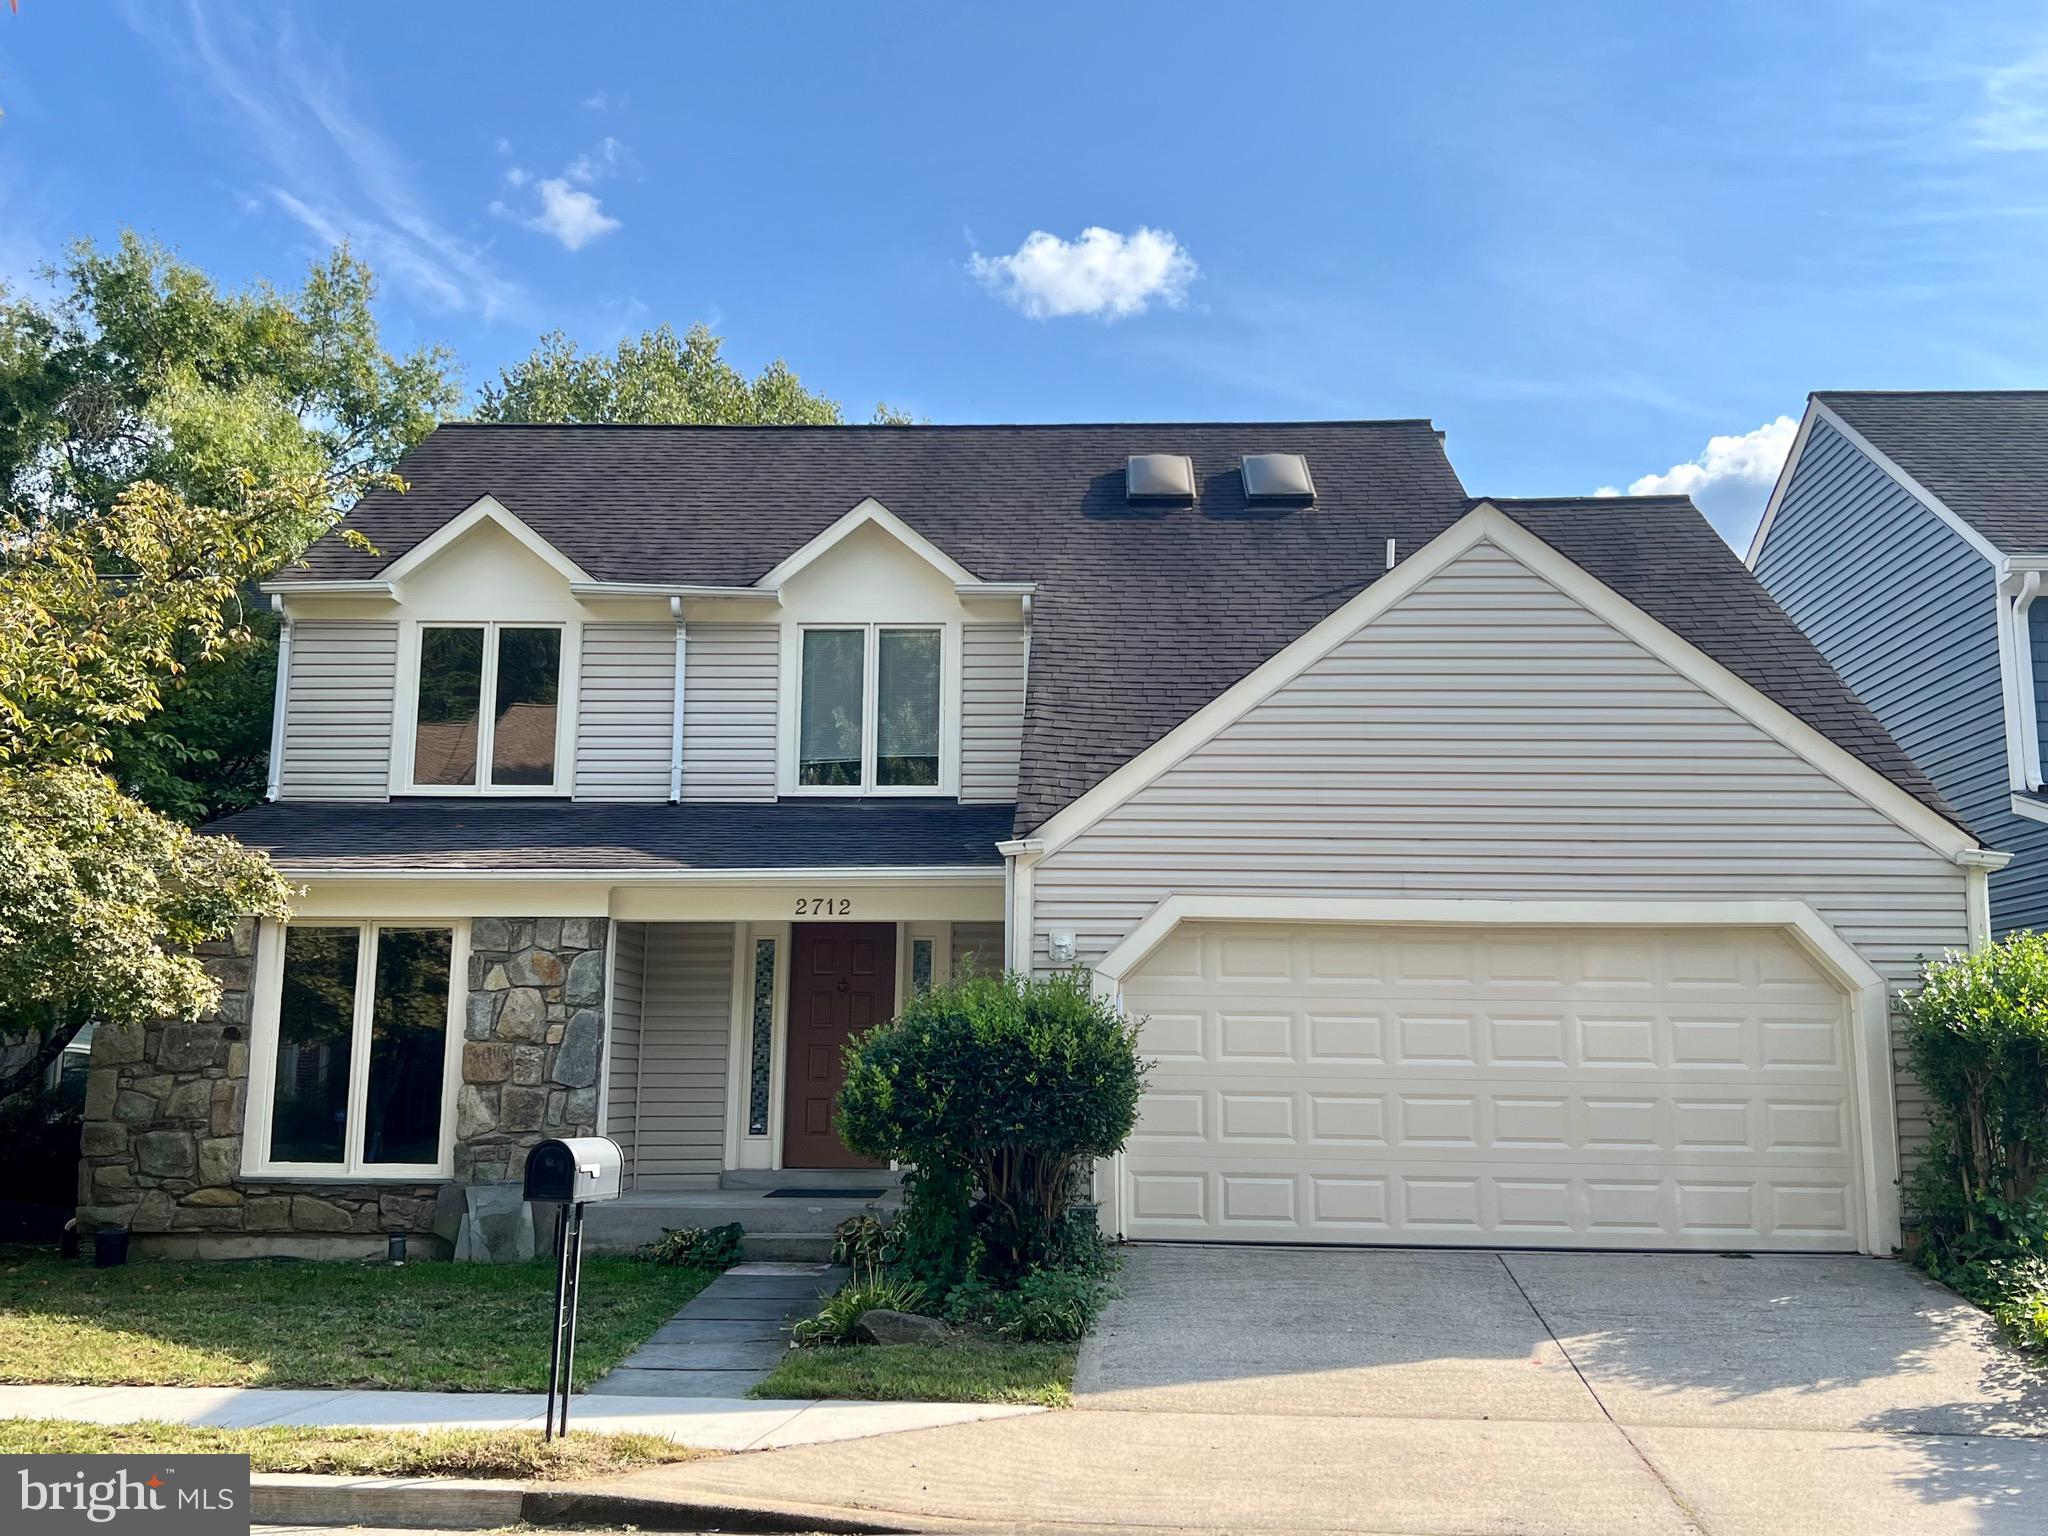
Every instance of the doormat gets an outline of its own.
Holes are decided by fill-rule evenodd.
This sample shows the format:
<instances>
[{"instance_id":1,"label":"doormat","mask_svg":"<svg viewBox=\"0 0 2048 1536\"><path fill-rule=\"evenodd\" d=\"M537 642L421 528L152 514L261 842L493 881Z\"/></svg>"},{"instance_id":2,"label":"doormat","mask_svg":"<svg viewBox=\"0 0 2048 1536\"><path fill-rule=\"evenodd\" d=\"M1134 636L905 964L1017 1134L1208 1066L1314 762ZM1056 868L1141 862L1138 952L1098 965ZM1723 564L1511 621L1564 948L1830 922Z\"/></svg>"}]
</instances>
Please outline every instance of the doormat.
<instances>
[{"instance_id":1,"label":"doormat","mask_svg":"<svg viewBox=\"0 0 2048 1536\"><path fill-rule=\"evenodd\" d=\"M768 1191L765 1198L841 1199L870 1199L880 1197L884 1192L881 1187L865 1188L837 1188L783 1187Z\"/></svg>"}]
</instances>

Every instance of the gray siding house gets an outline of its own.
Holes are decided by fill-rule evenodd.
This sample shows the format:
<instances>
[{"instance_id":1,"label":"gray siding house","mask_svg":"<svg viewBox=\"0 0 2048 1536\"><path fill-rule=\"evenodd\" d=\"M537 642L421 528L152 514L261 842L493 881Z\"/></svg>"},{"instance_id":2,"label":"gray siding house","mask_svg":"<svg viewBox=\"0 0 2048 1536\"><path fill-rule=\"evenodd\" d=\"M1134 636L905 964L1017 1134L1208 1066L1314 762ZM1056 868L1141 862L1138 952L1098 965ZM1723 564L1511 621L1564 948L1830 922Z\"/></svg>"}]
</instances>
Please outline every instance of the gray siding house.
<instances>
[{"instance_id":1,"label":"gray siding house","mask_svg":"<svg viewBox=\"0 0 2048 1536\"><path fill-rule=\"evenodd\" d=\"M1900 393L1814 393L1748 558L1760 581L1978 834L2013 860L1990 879L1991 924L1996 935L2048 924L2048 800L2042 796L2041 698L2048 685L2048 606L2036 616L2034 601L2048 566L2048 511L2036 490L2048 468L2048 394L2032 392Z\"/></svg>"},{"instance_id":2,"label":"gray siding house","mask_svg":"<svg viewBox=\"0 0 2048 1536\"><path fill-rule=\"evenodd\" d=\"M1096 1172L1104 1224L1152 1240L1878 1251L1898 1240L1898 1171L1925 1129L1916 1088L1895 1066L1889 1002L1926 954L1987 940L1987 878L2003 860L1683 498L1512 500L1469 496L1427 421L865 428L443 427L350 516L368 545L330 536L270 586L283 623L271 801L216 828L266 850L302 889L289 922L249 924L208 958L226 991L216 1017L94 1039L80 1201L86 1225L126 1227L159 1252L362 1254L397 1230L431 1247L504 1190L539 1137L601 1131L623 1148L628 1196L605 1211L596 1241L623 1245L662 1226L740 1219L759 1254L816 1252L839 1210L893 1177L841 1144L831 1118L847 1040L949 976L1078 967L1142 1024L1152 1071L1136 1135Z\"/></svg>"}]
</instances>

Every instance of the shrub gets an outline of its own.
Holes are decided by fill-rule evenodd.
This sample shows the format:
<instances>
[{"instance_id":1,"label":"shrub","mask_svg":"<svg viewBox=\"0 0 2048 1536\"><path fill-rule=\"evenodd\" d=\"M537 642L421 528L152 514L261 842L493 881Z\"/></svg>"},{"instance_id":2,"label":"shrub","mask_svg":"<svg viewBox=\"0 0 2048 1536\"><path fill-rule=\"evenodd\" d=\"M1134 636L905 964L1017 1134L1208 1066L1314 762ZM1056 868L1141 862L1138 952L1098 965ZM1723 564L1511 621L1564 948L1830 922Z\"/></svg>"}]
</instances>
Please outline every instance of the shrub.
<instances>
[{"instance_id":1,"label":"shrub","mask_svg":"<svg viewBox=\"0 0 2048 1536\"><path fill-rule=\"evenodd\" d=\"M663 1236L641 1249L643 1257L660 1264L698 1268L727 1269L743 1259L743 1227L735 1222L709 1228L664 1229Z\"/></svg>"},{"instance_id":2,"label":"shrub","mask_svg":"<svg viewBox=\"0 0 2048 1536\"><path fill-rule=\"evenodd\" d=\"M0 1101L0 1165L7 1169L7 1192L0 1200L0 1240L44 1240L56 1237L76 1205L85 1074L66 1074L55 1088L37 1087Z\"/></svg>"},{"instance_id":3,"label":"shrub","mask_svg":"<svg viewBox=\"0 0 2048 1536\"><path fill-rule=\"evenodd\" d=\"M1103 1276L1073 1267L1035 1269L1021 1277L1012 1288L999 1288L978 1277L969 1277L948 1295L945 1312L948 1321L978 1327L1009 1337L1034 1342L1066 1342L1080 1339L1089 1331L1105 1304L1119 1293Z\"/></svg>"},{"instance_id":4,"label":"shrub","mask_svg":"<svg viewBox=\"0 0 2048 1536\"><path fill-rule=\"evenodd\" d=\"M2048 1339L2048 1177L2048 954L2048 936L2023 932L1976 953L1948 955L1923 967L1922 986L1907 1001L1907 1043L1912 1066L1930 1098L1929 1152L1908 1191L1922 1240L1917 1260L1937 1278L1991 1309L2007 1327L2041 1345Z\"/></svg>"},{"instance_id":5,"label":"shrub","mask_svg":"<svg viewBox=\"0 0 2048 1536\"><path fill-rule=\"evenodd\" d=\"M910 999L896 1019L854 1040L848 1048L847 1079L838 1101L838 1130L849 1147L865 1156L902 1161L918 1170L905 1199L905 1261L935 1270L963 1268L960 1244L969 1231L982 1245L990 1279L1012 1282L1054 1259L1092 1161L1120 1150L1134 1125L1145 1072L1136 1050L1136 1025L1094 994L1085 970L1045 978L971 977Z\"/></svg>"},{"instance_id":6,"label":"shrub","mask_svg":"<svg viewBox=\"0 0 2048 1536\"><path fill-rule=\"evenodd\" d=\"M882 1267L894 1248L890 1230L881 1217L873 1212L863 1212L842 1220L833 1231L832 1262L858 1269L876 1270Z\"/></svg>"},{"instance_id":7,"label":"shrub","mask_svg":"<svg viewBox=\"0 0 2048 1536\"><path fill-rule=\"evenodd\" d=\"M1921 988L1908 1001L1908 1044L1913 1067L1932 1100L1933 1151L1964 1202L1960 1212L1965 1231L1974 1231L1989 1199L2020 1208L2032 1198L2048 1165L2048 935L2020 933L1974 954L1953 954L1924 966Z\"/></svg>"},{"instance_id":8,"label":"shrub","mask_svg":"<svg viewBox=\"0 0 2048 1536\"><path fill-rule=\"evenodd\" d=\"M816 1315L799 1321L792 1329L792 1341L800 1346L850 1343L855 1325L864 1313L876 1310L919 1312L925 1304L925 1290L913 1281L888 1278L873 1270L856 1277L826 1301Z\"/></svg>"}]
</instances>

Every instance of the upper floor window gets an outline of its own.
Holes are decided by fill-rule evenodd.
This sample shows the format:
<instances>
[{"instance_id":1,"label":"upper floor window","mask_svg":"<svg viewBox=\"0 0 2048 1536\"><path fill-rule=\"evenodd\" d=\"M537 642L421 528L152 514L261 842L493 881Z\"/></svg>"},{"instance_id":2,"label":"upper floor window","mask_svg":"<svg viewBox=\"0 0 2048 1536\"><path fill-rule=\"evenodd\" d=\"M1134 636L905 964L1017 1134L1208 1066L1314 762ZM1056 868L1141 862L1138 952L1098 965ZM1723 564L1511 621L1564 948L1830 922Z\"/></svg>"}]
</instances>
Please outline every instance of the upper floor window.
<instances>
[{"instance_id":1,"label":"upper floor window","mask_svg":"<svg viewBox=\"0 0 2048 1536\"><path fill-rule=\"evenodd\" d=\"M910 792L936 790L940 781L941 628L868 625L806 628L803 632L798 707L798 784L804 788Z\"/></svg>"},{"instance_id":2,"label":"upper floor window","mask_svg":"<svg viewBox=\"0 0 2048 1536\"><path fill-rule=\"evenodd\" d=\"M562 658L562 630L558 627L481 624L422 626L412 778L421 788L542 789L555 785Z\"/></svg>"}]
</instances>

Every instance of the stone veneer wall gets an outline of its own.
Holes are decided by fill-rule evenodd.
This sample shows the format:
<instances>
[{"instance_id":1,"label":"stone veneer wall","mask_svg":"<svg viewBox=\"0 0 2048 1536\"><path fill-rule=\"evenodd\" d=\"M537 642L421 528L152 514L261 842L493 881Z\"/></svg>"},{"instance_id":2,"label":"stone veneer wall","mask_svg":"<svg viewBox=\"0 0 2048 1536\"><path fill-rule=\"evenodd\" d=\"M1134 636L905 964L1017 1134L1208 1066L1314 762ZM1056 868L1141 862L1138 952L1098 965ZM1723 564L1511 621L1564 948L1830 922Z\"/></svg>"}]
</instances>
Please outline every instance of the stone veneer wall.
<instances>
[{"instance_id":1,"label":"stone veneer wall","mask_svg":"<svg viewBox=\"0 0 2048 1536\"><path fill-rule=\"evenodd\" d=\"M464 1033L457 1111L454 1183L243 1180L239 1175L249 1070L250 994L258 935L254 920L241 922L228 939L200 948L201 961L222 986L221 1006L204 1021L98 1031L93 1042L82 1138L78 1213L83 1231L121 1227L146 1237L145 1247L218 1254L265 1252L327 1256L380 1250L386 1233L431 1234L462 1185L519 1179L526 1150L544 1136L590 1134L595 1128L602 1039L605 927L604 919L477 919L472 922Z\"/></svg>"},{"instance_id":2,"label":"stone veneer wall","mask_svg":"<svg viewBox=\"0 0 2048 1536\"><path fill-rule=\"evenodd\" d=\"M526 1152L542 1138L595 1134L603 1033L606 919L477 919L471 923L469 992L456 1130L455 1177L462 1184L489 1184L522 1178Z\"/></svg>"}]
</instances>

